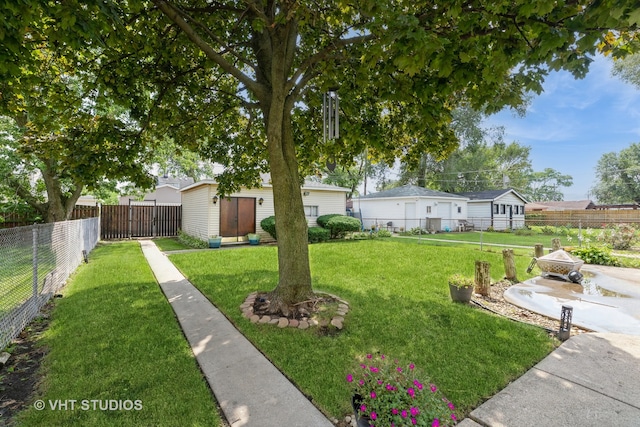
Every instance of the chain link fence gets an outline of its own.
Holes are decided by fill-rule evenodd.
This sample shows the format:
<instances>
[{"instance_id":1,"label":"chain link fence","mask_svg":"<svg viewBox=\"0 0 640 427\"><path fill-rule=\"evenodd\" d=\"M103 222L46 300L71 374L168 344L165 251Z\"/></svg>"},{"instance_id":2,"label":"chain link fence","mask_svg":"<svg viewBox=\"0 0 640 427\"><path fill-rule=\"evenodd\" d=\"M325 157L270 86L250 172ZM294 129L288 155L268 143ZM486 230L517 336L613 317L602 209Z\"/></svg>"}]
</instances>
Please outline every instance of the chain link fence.
<instances>
[{"instance_id":1,"label":"chain link fence","mask_svg":"<svg viewBox=\"0 0 640 427\"><path fill-rule=\"evenodd\" d=\"M5 348L38 313L41 307L63 286L70 275L81 263L98 242L100 229L99 218L84 219L5 229L0 230L0 252L1 256L0 269L0 349Z\"/></svg>"}]
</instances>

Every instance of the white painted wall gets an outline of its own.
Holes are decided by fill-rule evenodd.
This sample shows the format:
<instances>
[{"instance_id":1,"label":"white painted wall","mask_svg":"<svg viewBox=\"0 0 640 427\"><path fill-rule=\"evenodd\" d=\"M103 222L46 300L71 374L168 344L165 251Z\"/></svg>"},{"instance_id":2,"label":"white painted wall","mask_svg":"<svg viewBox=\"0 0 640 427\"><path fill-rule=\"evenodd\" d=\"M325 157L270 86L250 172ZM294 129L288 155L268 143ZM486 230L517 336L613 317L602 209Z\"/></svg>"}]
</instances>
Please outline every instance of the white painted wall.
<instances>
[{"instance_id":1,"label":"white painted wall","mask_svg":"<svg viewBox=\"0 0 640 427\"><path fill-rule=\"evenodd\" d=\"M198 183L188 187L181 192L182 198L183 213L182 228L185 233L206 240L211 236L220 234L220 201L215 206L212 201L217 192L217 183ZM318 206L318 215L333 213L346 214L346 192L341 190L309 189L302 188L301 192L304 206ZM268 242L273 240L270 235L261 228L260 223L264 218L274 215L274 208L272 188L266 186L262 188L246 189L227 195L230 197L247 197L256 199L256 233L261 236L261 241ZM317 226L316 217L307 217L309 226ZM263 198L263 205L259 204L259 198Z\"/></svg>"},{"instance_id":2,"label":"white painted wall","mask_svg":"<svg viewBox=\"0 0 640 427\"><path fill-rule=\"evenodd\" d=\"M490 201L469 201L469 220L474 223L476 229L486 229L490 226L497 230L502 230L510 228L514 229L523 227L525 224L524 206L525 202L513 193L510 192L494 200L493 204L498 206L498 213L492 213L492 206ZM511 221L510 219L509 208L514 209ZM499 205L504 205L504 213L502 213L502 207ZM518 213L514 212L517 206Z\"/></svg>"},{"instance_id":3,"label":"white painted wall","mask_svg":"<svg viewBox=\"0 0 640 427\"><path fill-rule=\"evenodd\" d=\"M394 229L402 229L407 230L419 226L426 229L426 218L442 218L440 231L444 231L447 225L451 231L456 230L457 219L467 219L467 199L448 198L402 197L398 198L374 198L354 199L353 208L355 213L361 212L365 229L372 226L385 227L389 221ZM461 209L461 213L456 212L459 205ZM415 217L409 214L415 210ZM412 221L412 217L417 219ZM427 207L431 208L429 212Z\"/></svg>"}]
</instances>

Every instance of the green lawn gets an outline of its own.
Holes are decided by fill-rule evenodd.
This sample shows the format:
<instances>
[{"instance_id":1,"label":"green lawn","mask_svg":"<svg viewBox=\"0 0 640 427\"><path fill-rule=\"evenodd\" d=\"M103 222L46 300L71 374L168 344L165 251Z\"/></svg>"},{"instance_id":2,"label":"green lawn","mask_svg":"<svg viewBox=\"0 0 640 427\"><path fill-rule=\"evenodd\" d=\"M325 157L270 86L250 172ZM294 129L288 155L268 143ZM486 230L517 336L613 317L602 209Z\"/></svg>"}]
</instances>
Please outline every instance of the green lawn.
<instances>
[{"instance_id":1,"label":"green lawn","mask_svg":"<svg viewBox=\"0 0 640 427\"><path fill-rule=\"evenodd\" d=\"M277 247L246 247L223 251L209 251L171 255L171 259L183 272L231 321L326 413L339 418L351 412L349 401L351 392L344 378L357 358L372 352L381 352L391 357L413 362L428 373L435 382L458 407L459 415L463 415L522 374L551 351L554 343L541 329L507 320L471 307L452 303L448 295L447 277L456 271L473 276L475 259L489 261L494 281L504 276L501 252L480 252L477 248L441 247L413 244L398 238L318 244L310 246L311 267L314 288L340 296L352 305L343 331L335 335L321 336L312 329L305 331L253 324L241 316L239 306L251 291L272 289L277 281ZM518 271L524 279L530 256L516 256Z\"/></svg>"},{"instance_id":2,"label":"green lawn","mask_svg":"<svg viewBox=\"0 0 640 427\"><path fill-rule=\"evenodd\" d=\"M56 301L50 326L41 341L49 350L42 367L43 379L37 398L46 402L46 409L38 411L32 407L18 415L18 426L222 426L217 406L169 305L162 293L137 243L125 242L98 246L90 255L90 263L80 266L64 290L64 297ZM91 400L101 401L104 406L111 400L122 402L125 408L137 401L136 406L140 410L93 410ZM67 410L52 410L51 406L60 401L67 401ZM87 400L88 410L82 409L81 400ZM68 400L78 400L73 411Z\"/></svg>"}]
</instances>

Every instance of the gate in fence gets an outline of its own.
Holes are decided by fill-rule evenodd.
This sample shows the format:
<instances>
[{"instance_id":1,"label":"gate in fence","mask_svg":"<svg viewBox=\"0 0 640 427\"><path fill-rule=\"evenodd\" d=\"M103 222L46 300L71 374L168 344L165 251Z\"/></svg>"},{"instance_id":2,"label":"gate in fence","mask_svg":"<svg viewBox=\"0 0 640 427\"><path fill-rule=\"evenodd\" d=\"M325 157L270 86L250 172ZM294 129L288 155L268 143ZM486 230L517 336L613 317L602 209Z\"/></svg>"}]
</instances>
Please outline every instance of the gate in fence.
<instances>
[{"instance_id":1,"label":"gate in fence","mask_svg":"<svg viewBox=\"0 0 640 427\"><path fill-rule=\"evenodd\" d=\"M129 205L103 205L101 211L101 238L105 240L114 239L144 237L165 237L176 236L181 226L182 207L173 205L139 204L130 203Z\"/></svg>"}]
</instances>

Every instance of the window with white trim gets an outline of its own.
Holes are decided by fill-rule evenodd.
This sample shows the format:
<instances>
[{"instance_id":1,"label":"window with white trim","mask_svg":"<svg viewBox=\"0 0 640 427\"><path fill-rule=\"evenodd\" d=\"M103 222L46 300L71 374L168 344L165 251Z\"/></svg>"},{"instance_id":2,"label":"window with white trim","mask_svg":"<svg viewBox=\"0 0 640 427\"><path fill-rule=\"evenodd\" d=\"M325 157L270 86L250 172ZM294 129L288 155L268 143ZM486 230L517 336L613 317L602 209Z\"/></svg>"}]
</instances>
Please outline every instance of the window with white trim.
<instances>
[{"instance_id":1,"label":"window with white trim","mask_svg":"<svg viewBox=\"0 0 640 427\"><path fill-rule=\"evenodd\" d=\"M305 216L310 217L318 217L318 206L306 205L304 206Z\"/></svg>"},{"instance_id":2,"label":"window with white trim","mask_svg":"<svg viewBox=\"0 0 640 427\"><path fill-rule=\"evenodd\" d=\"M426 214L431 214L432 212L432 206L426 206Z\"/></svg>"}]
</instances>

